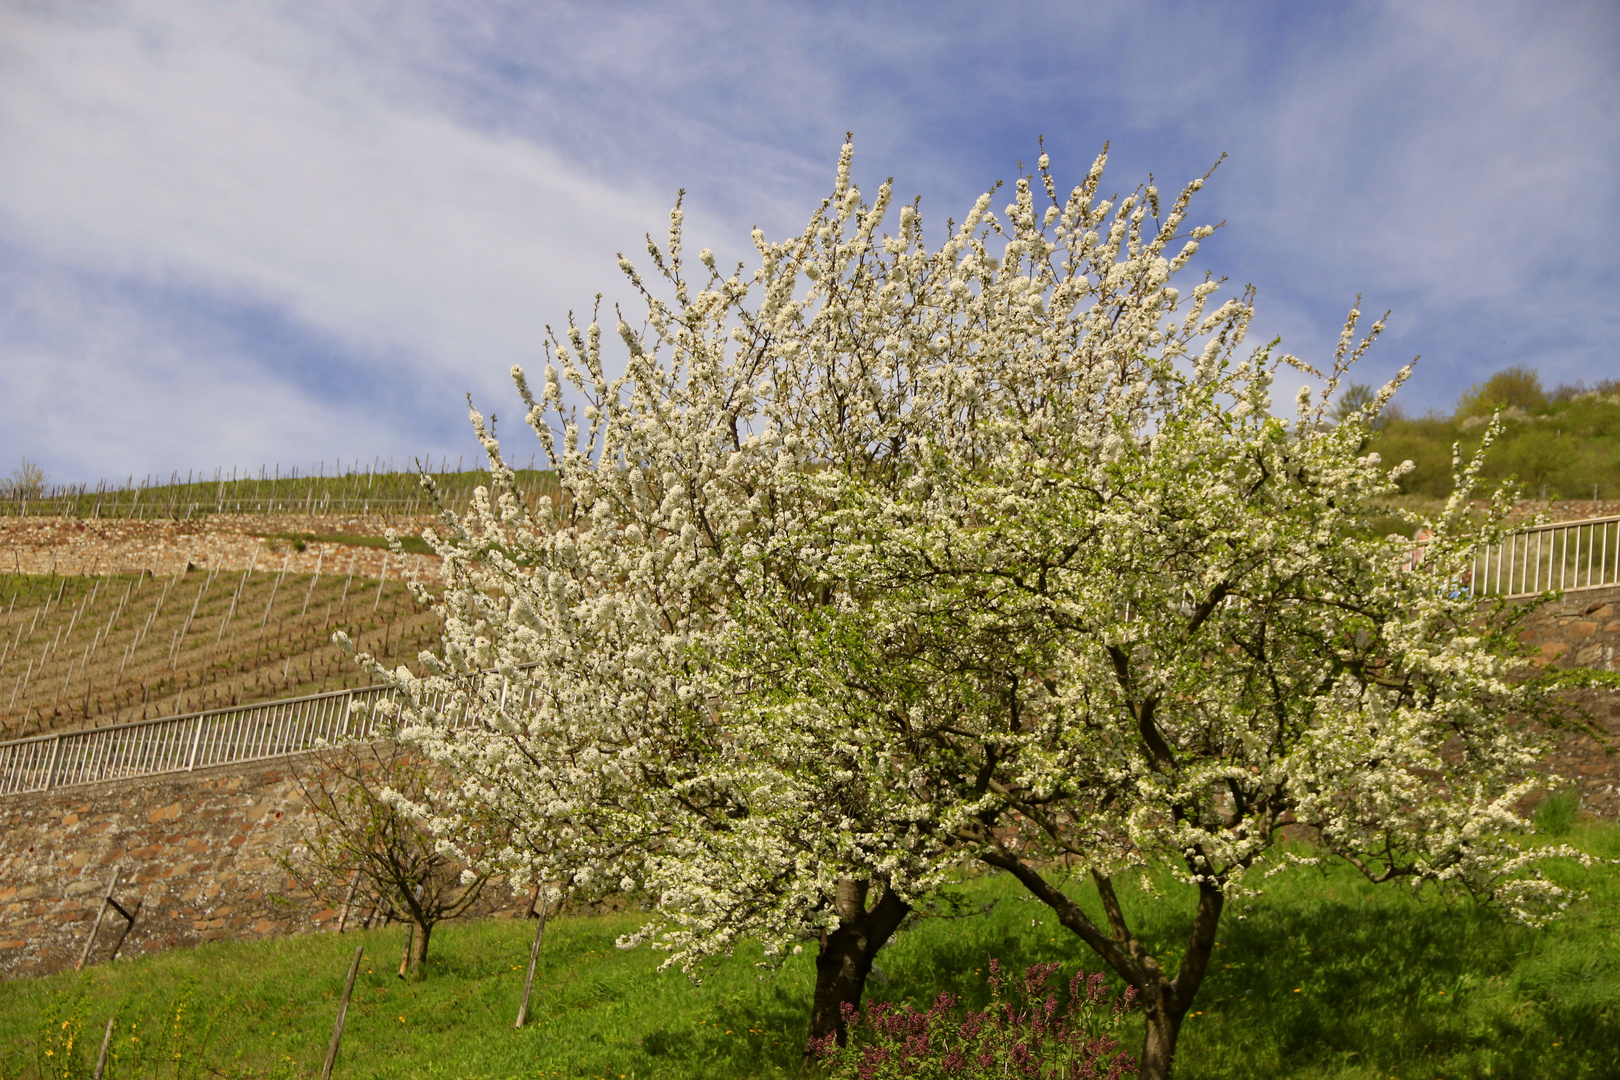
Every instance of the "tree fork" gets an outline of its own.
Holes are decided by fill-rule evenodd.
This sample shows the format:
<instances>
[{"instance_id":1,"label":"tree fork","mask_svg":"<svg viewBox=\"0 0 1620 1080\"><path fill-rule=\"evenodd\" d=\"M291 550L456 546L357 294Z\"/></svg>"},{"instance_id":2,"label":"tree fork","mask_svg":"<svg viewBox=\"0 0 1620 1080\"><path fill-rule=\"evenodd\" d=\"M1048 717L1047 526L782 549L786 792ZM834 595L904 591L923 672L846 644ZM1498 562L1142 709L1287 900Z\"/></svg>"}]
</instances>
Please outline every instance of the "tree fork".
<instances>
[{"instance_id":1,"label":"tree fork","mask_svg":"<svg viewBox=\"0 0 1620 1080\"><path fill-rule=\"evenodd\" d=\"M1199 899L1185 953L1173 978L1165 974L1157 961L1130 932L1108 876L1093 875L1112 931L1111 938L1092 922L1072 899L1054 887L1034 868L1007 851L991 851L982 861L1012 873L1035 897L1052 908L1061 923L1083 941L1140 993L1146 1026L1138 1080L1169 1080L1180 1029L1208 968L1225 899L1218 885L1205 882L1199 885Z\"/></svg>"},{"instance_id":2,"label":"tree fork","mask_svg":"<svg viewBox=\"0 0 1620 1080\"><path fill-rule=\"evenodd\" d=\"M1158 978L1158 994L1144 994L1146 1029L1139 1077L1143 1080L1166 1080L1170 1075L1181 1026L1207 971L1225 898L1217 885L1204 882L1199 885L1199 899L1185 953L1173 979Z\"/></svg>"}]
</instances>

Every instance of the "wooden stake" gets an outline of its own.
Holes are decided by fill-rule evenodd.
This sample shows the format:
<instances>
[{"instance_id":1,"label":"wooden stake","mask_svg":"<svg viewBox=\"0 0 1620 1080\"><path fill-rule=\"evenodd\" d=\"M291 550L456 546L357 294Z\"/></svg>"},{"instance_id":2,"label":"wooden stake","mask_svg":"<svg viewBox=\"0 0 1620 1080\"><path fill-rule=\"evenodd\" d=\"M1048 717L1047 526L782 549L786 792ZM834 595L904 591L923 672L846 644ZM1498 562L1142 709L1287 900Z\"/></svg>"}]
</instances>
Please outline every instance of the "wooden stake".
<instances>
[{"instance_id":1,"label":"wooden stake","mask_svg":"<svg viewBox=\"0 0 1620 1080\"><path fill-rule=\"evenodd\" d=\"M531 954L527 971L522 998L514 1027L520 1029L526 1021L536 967L546 921L547 906L543 897L540 902L537 917L538 921L536 933L531 946Z\"/></svg>"},{"instance_id":2,"label":"wooden stake","mask_svg":"<svg viewBox=\"0 0 1620 1080\"><path fill-rule=\"evenodd\" d=\"M372 614L375 615L386 585L388 564L388 555L385 553L382 560L382 568L378 594L374 600L374 605Z\"/></svg>"},{"instance_id":3,"label":"wooden stake","mask_svg":"<svg viewBox=\"0 0 1620 1080\"><path fill-rule=\"evenodd\" d=\"M261 630L266 624L280 583L285 575L290 557L289 553L284 559L283 566L274 581L269 599L263 616L261 620Z\"/></svg>"},{"instance_id":4,"label":"wooden stake","mask_svg":"<svg viewBox=\"0 0 1620 1080\"><path fill-rule=\"evenodd\" d=\"M407 926L407 935L397 976L402 979L406 978L416 925L410 922Z\"/></svg>"},{"instance_id":5,"label":"wooden stake","mask_svg":"<svg viewBox=\"0 0 1620 1080\"><path fill-rule=\"evenodd\" d=\"M324 543L318 551L317 567L306 592L306 596L300 613L300 617L306 614L309 602L320 576L322 564L324 557Z\"/></svg>"},{"instance_id":6,"label":"wooden stake","mask_svg":"<svg viewBox=\"0 0 1620 1080\"><path fill-rule=\"evenodd\" d=\"M358 868L352 872L351 880L340 915L340 920L337 930L339 934L343 933L349 916L359 880L360 872Z\"/></svg>"},{"instance_id":7,"label":"wooden stake","mask_svg":"<svg viewBox=\"0 0 1620 1080\"><path fill-rule=\"evenodd\" d=\"M117 883L120 871L115 867L108 884L105 896L98 910L91 929L86 938L80 957L75 965L75 971L81 970L89 955L92 946Z\"/></svg>"},{"instance_id":8,"label":"wooden stake","mask_svg":"<svg viewBox=\"0 0 1620 1080\"><path fill-rule=\"evenodd\" d=\"M114 1017L109 1016L93 1076L93 1080L102 1080L114 1025Z\"/></svg>"},{"instance_id":9,"label":"wooden stake","mask_svg":"<svg viewBox=\"0 0 1620 1080\"><path fill-rule=\"evenodd\" d=\"M345 582L343 592L338 605L340 610L346 610L346 596L351 583L358 557L358 553L356 550L351 556L351 564Z\"/></svg>"},{"instance_id":10,"label":"wooden stake","mask_svg":"<svg viewBox=\"0 0 1620 1080\"><path fill-rule=\"evenodd\" d=\"M107 960L108 964L115 960L121 947L133 926L136 918L144 903L144 897L137 901L132 911L127 911L113 899L109 898L108 903L127 919L125 925L120 933Z\"/></svg>"},{"instance_id":11,"label":"wooden stake","mask_svg":"<svg viewBox=\"0 0 1620 1080\"><path fill-rule=\"evenodd\" d=\"M321 1080L330 1080L332 1071L339 1048L347 1011L363 950L363 946L357 946L350 965L341 999L332 1037L321 1073Z\"/></svg>"}]
</instances>

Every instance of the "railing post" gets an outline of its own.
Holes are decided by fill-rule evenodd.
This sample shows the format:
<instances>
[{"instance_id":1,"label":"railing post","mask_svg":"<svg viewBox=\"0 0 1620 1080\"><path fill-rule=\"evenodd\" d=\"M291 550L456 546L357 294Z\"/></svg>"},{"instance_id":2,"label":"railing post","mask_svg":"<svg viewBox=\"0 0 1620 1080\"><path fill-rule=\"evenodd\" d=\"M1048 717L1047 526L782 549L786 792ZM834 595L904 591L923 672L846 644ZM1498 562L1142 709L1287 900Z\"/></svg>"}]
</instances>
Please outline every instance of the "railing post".
<instances>
[{"instance_id":1,"label":"railing post","mask_svg":"<svg viewBox=\"0 0 1620 1080\"><path fill-rule=\"evenodd\" d=\"M1563 590L1566 586L1566 581L1569 552L1569 538L1570 530L1566 528L1558 530L1561 542L1561 553L1559 559L1559 589Z\"/></svg>"},{"instance_id":2,"label":"railing post","mask_svg":"<svg viewBox=\"0 0 1620 1080\"><path fill-rule=\"evenodd\" d=\"M47 790L54 786L55 777L58 763L61 740L61 735L57 734L53 739L50 761L46 773L45 783L42 789Z\"/></svg>"},{"instance_id":3,"label":"railing post","mask_svg":"<svg viewBox=\"0 0 1620 1080\"><path fill-rule=\"evenodd\" d=\"M188 754L186 771L194 771L195 763L205 716L199 713L196 720Z\"/></svg>"},{"instance_id":4,"label":"railing post","mask_svg":"<svg viewBox=\"0 0 1620 1080\"><path fill-rule=\"evenodd\" d=\"M1574 530L1575 536L1575 554L1574 559L1575 567L1574 571L1575 587L1579 588L1581 584L1580 573L1581 537L1581 532L1580 527L1576 526Z\"/></svg>"}]
</instances>

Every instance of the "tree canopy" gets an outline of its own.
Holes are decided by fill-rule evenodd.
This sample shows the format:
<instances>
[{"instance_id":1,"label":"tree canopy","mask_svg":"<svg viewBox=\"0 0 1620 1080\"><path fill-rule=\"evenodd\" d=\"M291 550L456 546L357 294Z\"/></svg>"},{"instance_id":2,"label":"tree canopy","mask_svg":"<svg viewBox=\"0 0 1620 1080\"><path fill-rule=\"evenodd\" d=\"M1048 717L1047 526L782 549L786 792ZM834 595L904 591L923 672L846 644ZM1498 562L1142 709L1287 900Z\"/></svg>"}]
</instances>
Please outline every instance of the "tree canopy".
<instances>
[{"instance_id":1,"label":"tree canopy","mask_svg":"<svg viewBox=\"0 0 1620 1080\"><path fill-rule=\"evenodd\" d=\"M654 916L638 936L690 967L750 936L771 956L819 943L812 1039L837 1028L839 1002L857 1000L873 954L905 916L976 862L1011 872L1140 994L1148 1025L1143 1075L1165 1076L1227 902L1295 853L1280 842L1290 829L1375 879L1455 885L1534 923L1569 900L1513 840L1553 702L1524 668L1508 611L1480 613L1457 586L1475 546L1499 532L1505 497L1483 525L1465 513L1480 463L1457 463L1454 491L1418 560L1400 537L1369 537L1374 501L1393 492L1403 469L1366 450L1368 431L1406 374L1324 423L1342 381L1382 328L1353 312L1324 372L1269 345L1247 346L1253 293L1215 303L1220 281L1173 285L1213 229L1186 220L1201 178L1164 203L1154 186L1104 198L1102 156L1073 190L1060 192L1044 154L998 216L988 192L931 248L915 203L893 211L888 183L867 203L852 182L847 144L833 190L798 237L771 243L756 229L757 269L722 270L706 249L690 277L678 205L665 243L648 242L651 276L620 260L646 305L644 324L616 319L624 374L611 378L599 321L559 331L538 392L513 371L562 493L553 504L525 505L488 423L472 414L490 458L490 486L432 542L444 557L445 646L424 677L378 671L404 691L403 732L461 778L435 824L454 841L459 817L511 822L511 843L484 847L483 862L514 877L641 893ZM1199 895L1178 963L1148 953L1113 899L1117 875L1170 864ZM1273 415L1272 382L1286 370L1319 380L1296 394L1291 419ZM1076 876L1097 888L1103 916L1095 920L1065 887Z\"/></svg>"}]
</instances>

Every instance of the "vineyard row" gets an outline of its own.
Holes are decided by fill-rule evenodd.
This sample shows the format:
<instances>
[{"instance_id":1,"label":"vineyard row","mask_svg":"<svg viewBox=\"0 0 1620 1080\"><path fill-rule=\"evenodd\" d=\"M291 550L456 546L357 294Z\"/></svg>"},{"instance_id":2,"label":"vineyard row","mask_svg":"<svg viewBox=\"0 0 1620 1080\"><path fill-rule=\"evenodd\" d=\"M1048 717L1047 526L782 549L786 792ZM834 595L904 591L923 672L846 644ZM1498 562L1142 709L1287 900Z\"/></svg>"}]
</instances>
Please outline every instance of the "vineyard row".
<instances>
[{"instance_id":1,"label":"vineyard row","mask_svg":"<svg viewBox=\"0 0 1620 1080\"><path fill-rule=\"evenodd\" d=\"M71 577L12 574L0 581L0 739L17 737L364 685L369 681L331 642L333 632L344 629L361 649L397 663L438 642L438 618L417 603L402 580L355 575L353 559L333 572L191 570L158 578L148 573Z\"/></svg>"}]
</instances>

